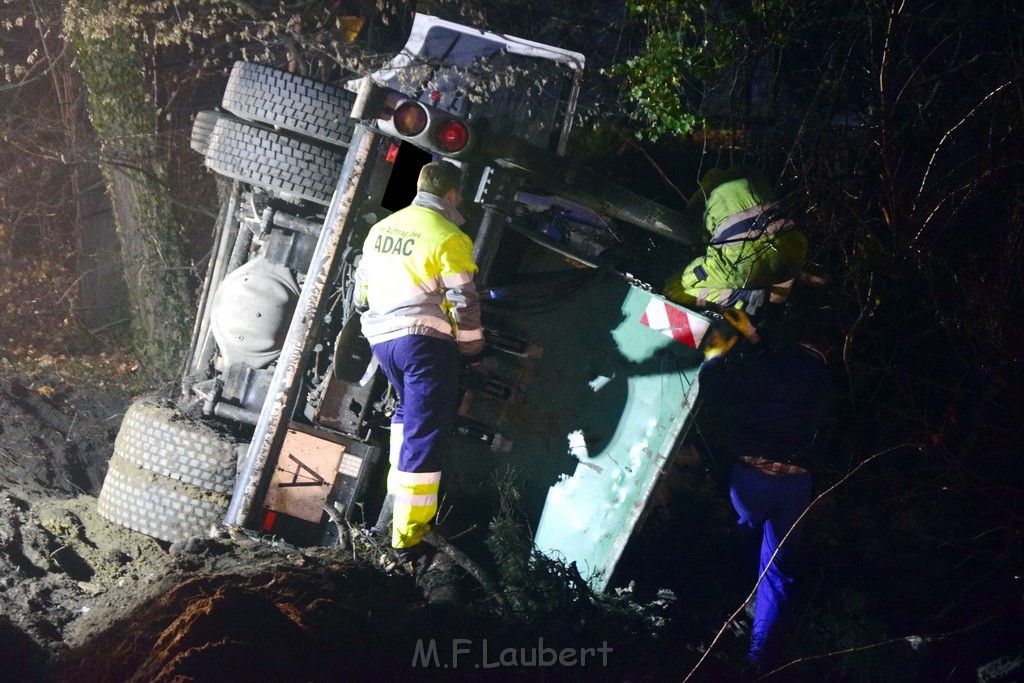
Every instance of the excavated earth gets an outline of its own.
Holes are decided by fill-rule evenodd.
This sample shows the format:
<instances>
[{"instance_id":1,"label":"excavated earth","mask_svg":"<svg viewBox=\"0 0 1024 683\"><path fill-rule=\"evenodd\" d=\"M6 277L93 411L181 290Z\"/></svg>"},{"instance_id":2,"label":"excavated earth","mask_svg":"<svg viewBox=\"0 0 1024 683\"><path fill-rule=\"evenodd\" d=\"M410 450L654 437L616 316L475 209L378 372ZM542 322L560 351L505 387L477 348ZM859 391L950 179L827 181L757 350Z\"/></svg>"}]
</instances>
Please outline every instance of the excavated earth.
<instances>
[{"instance_id":1,"label":"excavated earth","mask_svg":"<svg viewBox=\"0 0 1024 683\"><path fill-rule=\"evenodd\" d=\"M104 520L96 513L96 500L120 421L133 397L115 386L79 385L54 372L20 374L0 358L0 679L17 681L236 680L331 680L330 667L342 656L349 673L359 678L359 662L374 661L377 672L387 665L387 651L376 645L403 631L403 620L418 620L424 597L411 577L398 573L387 574L333 550L300 550L247 539L198 539L172 547ZM401 648L400 663L408 669L410 649Z\"/></svg>"},{"instance_id":2,"label":"excavated earth","mask_svg":"<svg viewBox=\"0 0 1024 683\"><path fill-rule=\"evenodd\" d=\"M641 606L625 595L626 616L611 618L593 602L543 594L538 619L520 611L510 617L471 575L441 553L414 566L395 566L380 549L361 539L356 548L296 548L272 539L245 535L198 538L170 545L107 522L96 512L96 501L123 415L135 397L118 381L70 376L60 363L38 362L29 370L14 367L0 352L0 682L161 682L454 680L635 681L683 680L700 659L698 681L740 681L742 654L749 636L742 616L710 645L707 638L728 615L721 605L743 604L720 560L674 563L674 573L682 575L678 602L660 600ZM807 666L770 672L769 681L840 680L888 680L897 667L907 680L1018 681L1024 659L1012 654L1020 620L981 615L999 646L975 655L962 650L982 638L950 644L956 664L939 666L943 650L920 651L916 641L871 667L881 678L840 671L828 660L808 677ZM699 551L684 543L680 553L712 554L713 543L695 536ZM670 527L702 529L714 515L711 507L701 513L702 523ZM483 535L479 528L458 543ZM651 610L661 602L664 620ZM939 679L920 671L945 672Z\"/></svg>"},{"instance_id":3,"label":"excavated earth","mask_svg":"<svg viewBox=\"0 0 1024 683\"><path fill-rule=\"evenodd\" d=\"M414 679L628 680L643 659L633 645L616 642L614 656L599 664L594 653L587 666L520 666L538 645L555 653L557 628L527 629L500 615L491 596L442 554L414 568L393 566L379 552L297 547L249 536L196 539L170 545L104 521L96 512L96 501L122 416L134 397L115 383L73 381L53 369L17 370L0 356L0 681L310 681ZM679 672L679 662L668 659L642 666L650 671Z\"/></svg>"}]
</instances>

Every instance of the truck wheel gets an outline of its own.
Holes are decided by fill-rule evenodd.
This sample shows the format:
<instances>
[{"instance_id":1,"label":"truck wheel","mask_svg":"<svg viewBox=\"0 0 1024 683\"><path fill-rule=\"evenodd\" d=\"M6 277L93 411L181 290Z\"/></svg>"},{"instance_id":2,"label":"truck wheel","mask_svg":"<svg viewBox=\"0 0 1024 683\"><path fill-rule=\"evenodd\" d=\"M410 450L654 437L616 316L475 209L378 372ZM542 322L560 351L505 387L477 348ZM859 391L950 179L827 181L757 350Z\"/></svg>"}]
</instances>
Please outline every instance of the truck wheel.
<instances>
[{"instance_id":1,"label":"truck wheel","mask_svg":"<svg viewBox=\"0 0 1024 683\"><path fill-rule=\"evenodd\" d=\"M259 64L239 61L235 63L228 81L222 103L224 108L241 118L296 132L335 145L348 146L353 134L354 123L349 117L356 95L339 87Z\"/></svg>"},{"instance_id":2,"label":"truck wheel","mask_svg":"<svg viewBox=\"0 0 1024 683\"><path fill-rule=\"evenodd\" d=\"M194 120L191 135L190 145L193 150L205 155L215 124L222 116L220 113L207 110L198 112Z\"/></svg>"},{"instance_id":3,"label":"truck wheel","mask_svg":"<svg viewBox=\"0 0 1024 683\"><path fill-rule=\"evenodd\" d=\"M244 122L221 117L216 123L210 138L206 154L206 166L219 174L263 188L282 199L295 203L305 200L329 206L344 160L342 154Z\"/></svg>"},{"instance_id":4,"label":"truck wheel","mask_svg":"<svg viewBox=\"0 0 1024 683\"><path fill-rule=\"evenodd\" d=\"M240 442L231 436L218 432L209 425L185 418L176 410L153 399L143 399L131 405L125 415L114 445L114 455L152 472L214 492L230 494L234 487Z\"/></svg>"},{"instance_id":5,"label":"truck wheel","mask_svg":"<svg viewBox=\"0 0 1024 683\"><path fill-rule=\"evenodd\" d=\"M164 541L173 542L196 536L208 536L211 527L223 524L230 500L228 495L213 492L152 472L115 454L109 464L107 474L97 502L97 510L101 516L111 522Z\"/></svg>"}]
</instances>

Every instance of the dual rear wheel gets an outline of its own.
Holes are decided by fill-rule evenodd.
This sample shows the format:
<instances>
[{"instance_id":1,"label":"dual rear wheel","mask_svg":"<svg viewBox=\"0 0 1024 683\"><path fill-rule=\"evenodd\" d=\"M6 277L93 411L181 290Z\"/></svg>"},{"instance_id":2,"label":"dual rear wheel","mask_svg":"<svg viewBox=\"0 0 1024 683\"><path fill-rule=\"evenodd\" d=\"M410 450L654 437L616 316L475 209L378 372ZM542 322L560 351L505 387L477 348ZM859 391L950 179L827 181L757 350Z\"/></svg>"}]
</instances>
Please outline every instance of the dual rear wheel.
<instances>
[{"instance_id":1,"label":"dual rear wheel","mask_svg":"<svg viewBox=\"0 0 1024 683\"><path fill-rule=\"evenodd\" d=\"M263 189L273 196L295 203L307 201L326 206L330 203L354 129L354 123L349 117L356 95L336 86L257 64L238 61L232 70L222 102L225 113L210 111L199 112L193 125L191 147L206 156L206 166L216 173Z\"/></svg>"},{"instance_id":2,"label":"dual rear wheel","mask_svg":"<svg viewBox=\"0 0 1024 683\"><path fill-rule=\"evenodd\" d=\"M195 118L190 145L205 157L206 167L219 174L262 189L272 196L297 204L309 202L325 206L330 203L355 126L349 117L355 95L339 87L256 64L238 62L232 71L222 104L224 111L202 111ZM126 412L98 501L98 512L107 520L170 543L206 534L223 523L236 480L237 466L247 444L213 424L187 418L176 406L152 398L135 402Z\"/></svg>"}]
</instances>

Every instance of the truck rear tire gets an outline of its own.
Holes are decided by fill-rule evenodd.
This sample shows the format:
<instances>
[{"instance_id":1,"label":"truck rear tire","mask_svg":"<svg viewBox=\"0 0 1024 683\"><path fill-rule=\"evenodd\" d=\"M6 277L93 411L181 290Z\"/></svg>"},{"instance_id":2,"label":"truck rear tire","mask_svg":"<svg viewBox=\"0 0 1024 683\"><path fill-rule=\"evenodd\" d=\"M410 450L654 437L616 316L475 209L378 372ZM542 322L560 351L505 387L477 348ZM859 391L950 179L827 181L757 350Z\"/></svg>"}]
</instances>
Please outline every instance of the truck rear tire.
<instances>
[{"instance_id":1,"label":"truck rear tire","mask_svg":"<svg viewBox=\"0 0 1024 683\"><path fill-rule=\"evenodd\" d=\"M301 134L334 145L349 146L355 125L350 116L356 95L339 87L259 64L239 61L235 63L228 81L222 103L224 109L243 119L258 122Z\"/></svg>"},{"instance_id":2,"label":"truck rear tire","mask_svg":"<svg viewBox=\"0 0 1024 683\"><path fill-rule=\"evenodd\" d=\"M155 473L196 486L205 490L230 495L235 483L239 448L245 446L235 438L217 431L209 425L186 418L176 409L152 399L143 399L131 405L125 415L114 445L114 455Z\"/></svg>"},{"instance_id":3,"label":"truck rear tire","mask_svg":"<svg viewBox=\"0 0 1024 683\"><path fill-rule=\"evenodd\" d=\"M187 538L208 536L212 528L223 524L230 501L229 495L212 492L153 472L115 454L109 464L108 471L97 502L97 509L100 515L109 521L155 538L173 543Z\"/></svg>"},{"instance_id":4,"label":"truck rear tire","mask_svg":"<svg viewBox=\"0 0 1024 683\"><path fill-rule=\"evenodd\" d=\"M324 205L329 205L344 162L343 154L279 134L249 123L222 116L215 124L206 152L206 166L216 173L263 188L273 195L294 203L305 200Z\"/></svg>"},{"instance_id":5,"label":"truck rear tire","mask_svg":"<svg viewBox=\"0 0 1024 683\"><path fill-rule=\"evenodd\" d=\"M194 120L191 134L190 145L193 150L205 155L209 144L209 140L216 123L223 115L215 111L206 110L198 112Z\"/></svg>"}]
</instances>

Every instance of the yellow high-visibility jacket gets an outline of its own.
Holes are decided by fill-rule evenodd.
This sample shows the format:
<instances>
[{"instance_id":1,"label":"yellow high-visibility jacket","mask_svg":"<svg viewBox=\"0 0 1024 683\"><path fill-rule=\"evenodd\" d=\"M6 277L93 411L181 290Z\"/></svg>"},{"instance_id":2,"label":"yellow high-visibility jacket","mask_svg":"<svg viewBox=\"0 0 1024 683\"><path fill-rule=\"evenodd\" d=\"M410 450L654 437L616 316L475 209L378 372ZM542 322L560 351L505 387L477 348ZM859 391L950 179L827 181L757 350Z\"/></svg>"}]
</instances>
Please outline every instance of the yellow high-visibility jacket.
<instances>
[{"instance_id":1,"label":"yellow high-visibility jacket","mask_svg":"<svg viewBox=\"0 0 1024 683\"><path fill-rule=\"evenodd\" d=\"M369 306L361 317L362 333L373 344L412 334L454 339L464 351L471 349L479 350L483 337L480 318L479 298L473 278L478 269L472 258L472 240L444 215L450 208L439 197L420 192L412 204L375 224L368 233L357 272L357 304Z\"/></svg>"}]
</instances>

